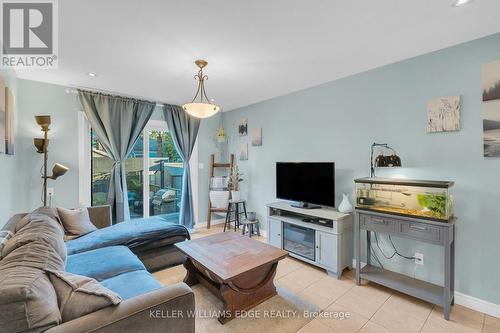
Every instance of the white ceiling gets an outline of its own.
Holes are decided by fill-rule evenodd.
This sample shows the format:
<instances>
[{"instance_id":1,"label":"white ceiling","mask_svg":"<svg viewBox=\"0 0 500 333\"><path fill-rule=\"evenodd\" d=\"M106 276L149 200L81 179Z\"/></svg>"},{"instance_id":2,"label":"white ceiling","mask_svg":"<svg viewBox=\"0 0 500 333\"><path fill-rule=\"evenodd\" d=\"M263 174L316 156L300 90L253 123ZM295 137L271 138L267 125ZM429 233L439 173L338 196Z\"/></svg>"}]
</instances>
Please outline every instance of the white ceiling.
<instances>
[{"instance_id":1,"label":"white ceiling","mask_svg":"<svg viewBox=\"0 0 500 333\"><path fill-rule=\"evenodd\" d=\"M20 78L49 82L70 86L85 87L152 99L158 101L181 104L191 100L196 88L193 76L197 70L192 61L200 57L210 61L205 73L210 77L206 84L208 94L226 111L316 85L370 69L495 33L500 31L500 0L476 0L464 7L456 8L451 7L452 0L187 0L126 0L59 0L59 68L55 70L17 72ZM87 76L86 72L94 72L99 75L94 78Z\"/></svg>"}]
</instances>

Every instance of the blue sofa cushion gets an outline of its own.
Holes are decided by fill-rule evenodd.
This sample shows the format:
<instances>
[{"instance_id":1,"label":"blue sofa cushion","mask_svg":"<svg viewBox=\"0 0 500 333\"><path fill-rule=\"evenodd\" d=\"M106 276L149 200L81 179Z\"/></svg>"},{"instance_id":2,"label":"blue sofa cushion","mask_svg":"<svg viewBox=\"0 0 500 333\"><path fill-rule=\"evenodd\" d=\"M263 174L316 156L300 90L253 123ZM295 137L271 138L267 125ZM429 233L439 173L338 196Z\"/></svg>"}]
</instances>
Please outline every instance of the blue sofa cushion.
<instances>
[{"instance_id":1,"label":"blue sofa cushion","mask_svg":"<svg viewBox=\"0 0 500 333\"><path fill-rule=\"evenodd\" d=\"M150 273L145 270L140 270L122 274L105 280L100 282L102 285L120 295L123 300L124 300L149 292L162 288L162 286Z\"/></svg>"},{"instance_id":2,"label":"blue sofa cushion","mask_svg":"<svg viewBox=\"0 0 500 333\"><path fill-rule=\"evenodd\" d=\"M160 240L171 238L173 243L178 241L179 236L189 239L189 232L184 226L172 223L156 217L149 217L151 218L136 219L129 221L123 222L101 229L92 232L76 239L65 242L69 255L109 246L124 245L133 250L136 247Z\"/></svg>"},{"instance_id":3,"label":"blue sofa cushion","mask_svg":"<svg viewBox=\"0 0 500 333\"><path fill-rule=\"evenodd\" d=\"M67 260L66 269L67 272L79 275L90 277L100 281L125 273L140 270L145 270L145 267L141 261L125 246L113 246L89 251L68 256Z\"/></svg>"}]
</instances>

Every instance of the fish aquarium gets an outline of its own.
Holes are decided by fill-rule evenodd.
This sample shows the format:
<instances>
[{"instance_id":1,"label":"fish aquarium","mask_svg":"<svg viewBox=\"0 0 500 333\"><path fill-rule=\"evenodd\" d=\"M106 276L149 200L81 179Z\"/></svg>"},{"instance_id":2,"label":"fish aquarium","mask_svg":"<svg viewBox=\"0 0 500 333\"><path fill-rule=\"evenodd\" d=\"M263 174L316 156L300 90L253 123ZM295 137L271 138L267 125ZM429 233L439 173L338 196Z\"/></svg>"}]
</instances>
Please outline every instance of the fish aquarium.
<instances>
[{"instance_id":1,"label":"fish aquarium","mask_svg":"<svg viewBox=\"0 0 500 333\"><path fill-rule=\"evenodd\" d=\"M404 179L376 178L362 178L355 180L356 190L356 207L362 209L386 213L446 222L453 217L453 192L454 182L448 181L435 181Z\"/></svg>"}]
</instances>

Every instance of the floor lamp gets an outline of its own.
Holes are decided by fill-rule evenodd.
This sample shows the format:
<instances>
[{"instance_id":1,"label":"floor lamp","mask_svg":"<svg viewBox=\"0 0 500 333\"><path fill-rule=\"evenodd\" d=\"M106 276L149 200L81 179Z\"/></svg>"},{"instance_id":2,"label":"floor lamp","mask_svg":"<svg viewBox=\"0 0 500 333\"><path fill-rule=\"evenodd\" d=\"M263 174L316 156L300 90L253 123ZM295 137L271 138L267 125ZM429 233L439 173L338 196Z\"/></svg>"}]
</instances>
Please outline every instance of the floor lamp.
<instances>
[{"instance_id":1,"label":"floor lamp","mask_svg":"<svg viewBox=\"0 0 500 333\"><path fill-rule=\"evenodd\" d=\"M47 207L47 185L48 179L54 180L63 175L70 169L58 163L55 164L52 170L52 175L48 176L47 172L48 156L48 146L49 142L48 135L49 127L51 123L51 117L47 115L34 116L37 123L41 128L44 133L44 138L34 138L34 144L37 150L37 153L43 154L44 158L42 180L43 178L43 205Z\"/></svg>"}]
</instances>

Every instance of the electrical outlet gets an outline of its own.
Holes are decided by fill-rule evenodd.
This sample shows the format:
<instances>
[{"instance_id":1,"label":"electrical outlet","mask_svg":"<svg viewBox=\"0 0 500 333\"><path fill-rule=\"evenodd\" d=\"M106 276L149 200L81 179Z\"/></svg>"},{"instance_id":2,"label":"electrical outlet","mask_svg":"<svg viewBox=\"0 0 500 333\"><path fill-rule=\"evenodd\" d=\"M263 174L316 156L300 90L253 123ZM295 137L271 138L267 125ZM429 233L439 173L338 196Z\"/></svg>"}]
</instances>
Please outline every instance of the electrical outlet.
<instances>
[{"instance_id":1,"label":"electrical outlet","mask_svg":"<svg viewBox=\"0 0 500 333\"><path fill-rule=\"evenodd\" d=\"M54 188L47 188L47 196L51 197L54 196Z\"/></svg>"},{"instance_id":2,"label":"electrical outlet","mask_svg":"<svg viewBox=\"0 0 500 333\"><path fill-rule=\"evenodd\" d=\"M418 265L424 265L424 254L416 252L414 256L415 258L415 263Z\"/></svg>"},{"instance_id":3,"label":"electrical outlet","mask_svg":"<svg viewBox=\"0 0 500 333\"><path fill-rule=\"evenodd\" d=\"M198 167L200 168L198 169L204 169L204 164L203 163L199 163Z\"/></svg>"}]
</instances>

